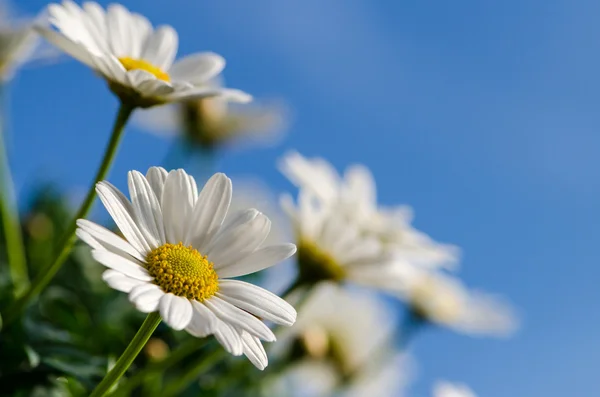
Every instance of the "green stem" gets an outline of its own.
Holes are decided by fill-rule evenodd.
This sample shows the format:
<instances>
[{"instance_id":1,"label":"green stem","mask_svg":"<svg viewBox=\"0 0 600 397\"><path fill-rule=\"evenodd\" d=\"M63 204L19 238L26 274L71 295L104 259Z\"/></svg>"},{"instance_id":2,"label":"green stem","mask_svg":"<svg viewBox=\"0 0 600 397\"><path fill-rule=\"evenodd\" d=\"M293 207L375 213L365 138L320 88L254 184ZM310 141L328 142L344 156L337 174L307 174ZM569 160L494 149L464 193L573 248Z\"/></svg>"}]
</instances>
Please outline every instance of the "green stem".
<instances>
[{"instance_id":1,"label":"green stem","mask_svg":"<svg viewBox=\"0 0 600 397\"><path fill-rule=\"evenodd\" d=\"M160 323L162 319L158 311L148 315L138 331L118 360L114 366L90 395L90 397L100 397L107 393L111 388L122 376L130 366L151 336L154 331Z\"/></svg>"},{"instance_id":2,"label":"green stem","mask_svg":"<svg viewBox=\"0 0 600 397\"><path fill-rule=\"evenodd\" d=\"M24 246L15 191L11 175L7 151L3 131L6 129L7 123L4 119L6 114L4 107L2 106L0 125L0 215L6 241L6 250L10 274L13 285L13 292L16 297L29 287L30 283L28 273ZM0 92L2 103L4 105L4 90L0 86Z\"/></svg>"},{"instance_id":3,"label":"green stem","mask_svg":"<svg viewBox=\"0 0 600 397\"><path fill-rule=\"evenodd\" d=\"M133 375L118 388L113 395L116 396L127 396L140 384L149 376L155 373L162 372L195 353L203 347L206 341L203 339L191 339L176 348L163 360L148 365L144 368Z\"/></svg>"},{"instance_id":4,"label":"green stem","mask_svg":"<svg viewBox=\"0 0 600 397\"><path fill-rule=\"evenodd\" d=\"M189 384L199 377L204 372L212 367L217 362L221 359L225 351L219 346L202 359L201 361L191 366L183 375L178 378L176 382L171 383L164 391L162 395L167 397L172 396L177 396L189 386Z\"/></svg>"},{"instance_id":5,"label":"green stem","mask_svg":"<svg viewBox=\"0 0 600 397\"><path fill-rule=\"evenodd\" d=\"M96 196L95 187L97 183L105 178L111 166L114 159L120 142L124 132L124 128L135 107L127 104L121 104L115 121L110 139L100 166L84 200L68 229L61 240L59 254L50 266L40 273L25 294L16 301L7 310L4 317L6 323L13 321L17 315L21 312L31 299L37 296L48 284L60 269L68 257L76 240L76 221L81 218L85 218L89 212Z\"/></svg>"},{"instance_id":6,"label":"green stem","mask_svg":"<svg viewBox=\"0 0 600 397\"><path fill-rule=\"evenodd\" d=\"M15 296L20 294L29 287L29 280L24 246L22 236L21 228L11 175L10 174L8 161L1 133L0 134L0 166L2 175L0 185L0 215L6 241L7 258Z\"/></svg>"}]
</instances>

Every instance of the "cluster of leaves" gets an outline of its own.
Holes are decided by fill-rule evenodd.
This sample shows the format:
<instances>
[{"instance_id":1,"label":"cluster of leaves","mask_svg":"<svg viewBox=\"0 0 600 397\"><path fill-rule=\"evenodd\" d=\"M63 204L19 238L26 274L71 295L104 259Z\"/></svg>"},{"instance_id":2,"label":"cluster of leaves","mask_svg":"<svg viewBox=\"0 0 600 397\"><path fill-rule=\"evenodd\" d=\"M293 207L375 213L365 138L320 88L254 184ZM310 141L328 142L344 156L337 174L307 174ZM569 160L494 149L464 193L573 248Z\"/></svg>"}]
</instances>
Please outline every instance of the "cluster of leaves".
<instances>
[{"instance_id":1,"label":"cluster of leaves","mask_svg":"<svg viewBox=\"0 0 600 397\"><path fill-rule=\"evenodd\" d=\"M125 348L143 321L144 315L133 309L125 295L107 287L101 279L102 267L93 261L87 247L78 245L52 283L25 312L20 318L4 326L0 333L0 396L85 396L98 383ZM216 395L218 373L229 372L229 367L237 373L251 371L245 361L222 357L219 364L203 374L199 382L195 382L199 370L198 365L205 356L220 354L213 339L196 339L183 332L173 332L167 327L161 325L121 382L117 396L136 395L150 396L177 395L198 395L201 387L203 395ZM55 250L73 215L64 194L48 184L34 193L21 218L30 275L34 278L56 255ZM14 299L5 255L4 236L0 236L0 307L7 307ZM224 395L222 387L218 395Z\"/></svg>"}]
</instances>

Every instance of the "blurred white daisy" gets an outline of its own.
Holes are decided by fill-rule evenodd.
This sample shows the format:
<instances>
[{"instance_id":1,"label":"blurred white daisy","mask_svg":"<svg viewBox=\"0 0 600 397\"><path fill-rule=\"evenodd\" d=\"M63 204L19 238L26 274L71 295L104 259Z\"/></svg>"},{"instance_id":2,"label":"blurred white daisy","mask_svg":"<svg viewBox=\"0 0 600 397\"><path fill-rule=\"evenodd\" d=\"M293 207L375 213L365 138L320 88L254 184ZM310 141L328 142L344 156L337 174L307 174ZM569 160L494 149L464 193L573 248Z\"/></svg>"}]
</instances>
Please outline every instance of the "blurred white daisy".
<instances>
[{"instance_id":1,"label":"blurred white daisy","mask_svg":"<svg viewBox=\"0 0 600 397\"><path fill-rule=\"evenodd\" d=\"M381 346L388 342L393 333L397 321L396 310L371 291L344 288L332 283L321 283L311 290L309 296L303 304L295 326L282 332L277 349L283 349L294 340L297 352L302 352L307 358L322 359L335 365L340 374L351 374L365 365L374 353L378 352Z\"/></svg>"},{"instance_id":2,"label":"blurred white daisy","mask_svg":"<svg viewBox=\"0 0 600 397\"><path fill-rule=\"evenodd\" d=\"M256 366L262 369L267 365L266 355L258 340L275 341L275 335L260 319L288 326L293 325L297 313L287 302L270 292L252 284L230 278L253 273L271 266L293 255L296 249L293 244L262 245L269 232L271 224L267 217L255 209L243 210L223 223L231 201L232 187L230 179L223 174L215 174L198 194L195 179L181 170L166 171L159 167L152 167L145 176L134 170L127 175L131 202L110 183L103 181L97 185L97 193L125 239L94 223L82 219L78 221L77 236L91 246L93 258L108 268L102 278L113 288L129 294L129 299L139 311L146 313L159 311L164 321L175 330L184 330L200 338L212 333L228 352L234 355L246 354Z\"/></svg>"},{"instance_id":3,"label":"blurred white daisy","mask_svg":"<svg viewBox=\"0 0 600 397\"><path fill-rule=\"evenodd\" d=\"M395 259L385 250L381 241L373 236L364 235L357 223L347 217L342 205L324 205L309 190L301 189L298 198L298 204L294 203L292 197L288 195L282 196L282 207L291 220L297 236L298 248L298 276L297 283L301 285L310 285L323 281L343 282L348 281L385 290L395 291L400 280L395 280L403 274L396 270L396 266L403 266L403 263Z\"/></svg>"},{"instance_id":4,"label":"blurred white daisy","mask_svg":"<svg viewBox=\"0 0 600 397\"><path fill-rule=\"evenodd\" d=\"M0 0L0 79L4 81L10 80L14 75L17 69L26 63L48 59L55 56L52 52L45 48L39 46L39 38L33 28L34 20L20 17L16 15L8 1Z\"/></svg>"},{"instance_id":5,"label":"blurred white daisy","mask_svg":"<svg viewBox=\"0 0 600 397\"><path fill-rule=\"evenodd\" d=\"M377 202L375 181L369 169L361 165L354 165L347 168L343 176L339 175L332 165L322 158L308 159L296 152L290 152L281 159L279 167L283 174L296 186L309 191L327 206L336 205L338 212L343 213L352 222L357 224L361 233L379 239L386 250L392 252L400 259L431 268L442 267L453 268L457 265L458 248L451 245L437 243L425 234L411 226L413 216L410 208L406 206L399 206L391 208L379 206Z\"/></svg>"},{"instance_id":6,"label":"blurred white daisy","mask_svg":"<svg viewBox=\"0 0 600 397\"><path fill-rule=\"evenodd\" d=\"M402 282L400 290L400 297L407 302L412 312L419 319L450 328L456 331L471 335L510 336L518 326L518 320L511 306L499 297L475 290L469 290L457 279L441 272L428 271L415 267L408 267L401 268L403 275L398 277Z\"/></svg>"},{"instance_id":7,"label":"blurred white daisy","mask_svg":"<svg viewBox=\"0 0 600 397\"><path fill-rule=\"evenodd\" d=\"M178 47L178 35L171 26L165 25L155 29L145 17L139 14L130 12L120 4L110 4L106 11L95 2L85 2L82 7L69 0L65 0L60 4L50 4L47 9L50 23L56 30L40 25L35 28L49 41L76 59L90 67L106 79L111 89L122 101L138 107L148 107L165 103L219 95L225 96L230 100L246 102L251 99L249 95L240 91L211 86L209 82L223 70L226 61L220 56L213 53L199 53L185 57L174 63Z\"/></svg>"},{"instance_id":8,"label":"blurred white daisy","mask_svg":"<svg viewBox=\"0 0 600 397\"><path fill-rule=\"evenodd\" d=\"M160 135L175 136L185 139L186 143L193 147L211 150L217 148L242 146L254 144L268 146L277 142L285 129L288 112L281 103L261 103L241 104L233 102L228 97L218 97L202 98L186 101L168 106L159 107L140 112L136 116L135 120L140 127ZM217 89L221 88L220 79L215 79L214 84Z\"/></svg>"},{"instance_id":9,"label":"blurred white daisy","mask_svg":"<svg viewBox=\"0 0 600 397\"><path fill-rule=\"evenodd\" d=\"M395 359L389 362L381 363L379 354L384 346L393 351L391 340L397 320L396 310L371 291L352 289L344 289L332 283L322 283L313 289L302 306L295 326L282 332L272 354L290 360L291 364L272 387L289 391L283 394L273 392L268 395L313 396L331 395L334 390L339 391L344 390L344 395L359 396L396 396L409 371L405 361L401 364ZM394 368L393 374L384 374L383 368Z\"/></svg>"},{"instance_id":10,"label":"blurred white daisy","mask_svg":"<svg viewBox=\"0 0 600 397\"><path fill-rule=\"evenodd\" d=\"M433 397L477 397L475 393L465 384L452 383L445 381L437 381L433 389Z\"/></svg>"}]
</instances>

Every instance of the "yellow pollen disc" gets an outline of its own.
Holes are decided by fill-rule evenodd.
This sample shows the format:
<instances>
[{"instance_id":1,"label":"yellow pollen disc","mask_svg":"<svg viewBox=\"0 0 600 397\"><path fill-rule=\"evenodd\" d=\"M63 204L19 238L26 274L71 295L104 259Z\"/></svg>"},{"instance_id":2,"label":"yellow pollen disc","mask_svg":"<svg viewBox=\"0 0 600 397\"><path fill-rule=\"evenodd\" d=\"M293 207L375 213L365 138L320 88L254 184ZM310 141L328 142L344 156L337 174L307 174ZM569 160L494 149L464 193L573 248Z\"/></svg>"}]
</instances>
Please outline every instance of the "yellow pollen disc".
<instances>
[{"instance_id":1,"label":"yellow pollen disc","mask_svg":"<svg viewBox=\"0 0 600 397\"><path fill-rule=\"evenodd\" d=\"M344 270L330 254L322 250L314 243L307 241L301 241L298 245L298 260L300 276L304 281L316 282L325 280L340 281L344 279L346 275Z\"/></svg>"},{"instance_id":2,"label":"yellow pollen disc","mask_svg":"<svg viewBox=\"0 0 600 397\"><path fill-rule=\"evenodd\" d=\"M161 69L142 59L135 59L127 57L118 58L118 59L127 71L134 70L143 70L152 74L158 79L165 81L170 81L170 77L168 73L165 72Z\"/></svg>"},{"instance_id":3,"label":"yellow pollen disc","mask_svg":"<svg viewBox=\"0 0 600 397\"><path fill-rule=\"evenodd\" d=\"M154 278L154 282L165 292L202 302L211 297L218 291L218 276L213 267L213 263L208 261L207 257L202 255L196 250L190 246L186 247L181 242L176 245L168 243L151 251L146 257L148 273Z\"/></svg>"}]
</instances>

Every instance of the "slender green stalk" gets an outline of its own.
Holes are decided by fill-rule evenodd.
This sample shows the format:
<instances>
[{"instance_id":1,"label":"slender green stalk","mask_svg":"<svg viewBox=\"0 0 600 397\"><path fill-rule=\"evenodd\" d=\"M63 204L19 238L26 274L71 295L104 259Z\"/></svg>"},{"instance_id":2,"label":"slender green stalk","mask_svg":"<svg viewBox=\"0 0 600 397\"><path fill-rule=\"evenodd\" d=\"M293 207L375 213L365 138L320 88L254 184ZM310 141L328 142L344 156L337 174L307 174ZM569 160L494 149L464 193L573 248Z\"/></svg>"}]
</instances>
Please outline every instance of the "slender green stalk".
<instances>
[{"instance_id":1,"label":"slender green stalk","mask_svg":"<svg viewBox=\"0 0 600 397\"><path fill-rule=\"evenodd\" d=\"M7 128L6 115L4 95L4 87L0 87L1 105L0 116L0 215L6 241L6 249L10 275L12 280L14 296L17 296L29 287L30 283L28 273L24 246L23 242L17 202L13 183L11 175L7 151L3 133Z\"/></svg>"},{"instance_id":2,"label":"slender green stalk","mask_svg":"<svg viewBox=\"0 0 600 397\"><path fill-rule=\"evenodd\" d=\"M122 376L130 366L149 339L154 331L162 320L158 311L148 315L138 331L118 360L114 366L90 395L90 397L100 397L105 395L111 388Z\"/></svg>"},{"instance_id":3,"label":"slender green stalk","mask_svg":"<svg viewBox=\"0 0 600 397\"><path fill-rule=\"evenodd\" d=\"M95 187L97 183L105 178L113 162L120 142L124 132L124 128L135 107L127 104L121 104L115 121L110 139L100 166L84 200L68 229L63 237L59 246L58 255L50 266L49 266L38 275L28 290L8 308L4 316L6 323L13 321L18 314L25 308L29 301L38 295L48 284L60 269L68 257L76 240L76 221L81 218L85 218L89 212L96 197Z\"/></svg>"},{"instance_id":4,"label":"slender green stalk","mask_svg":"<svg viewBox=\"0 0 600 397\"><path fill-rule=\"evenodd\" d=\"M179 395L183 391L196 379L204 372L218 362L222 357L225 351L224 349L217 347L217 348L204 357L198 362L194 364L181 376L174 382L168 385L163 392L162 395L166 397Z\"/></svg>"},{"instance_id":5,"label":"slender green stalk","mask_svg":"<svg viewBox=\"0 0 600 397\"><path fill-rule=\"evenodd\" d=\"M115 396L127 396L148 377L156 373L163 372L174 365L200 350L205 345L206 341L203 339L191 339L180 345L169 354L169 356L159 362L151 363L141 370L137 372L124 382L120 386L112 395Z\"/></svg>"}]
</instances>

